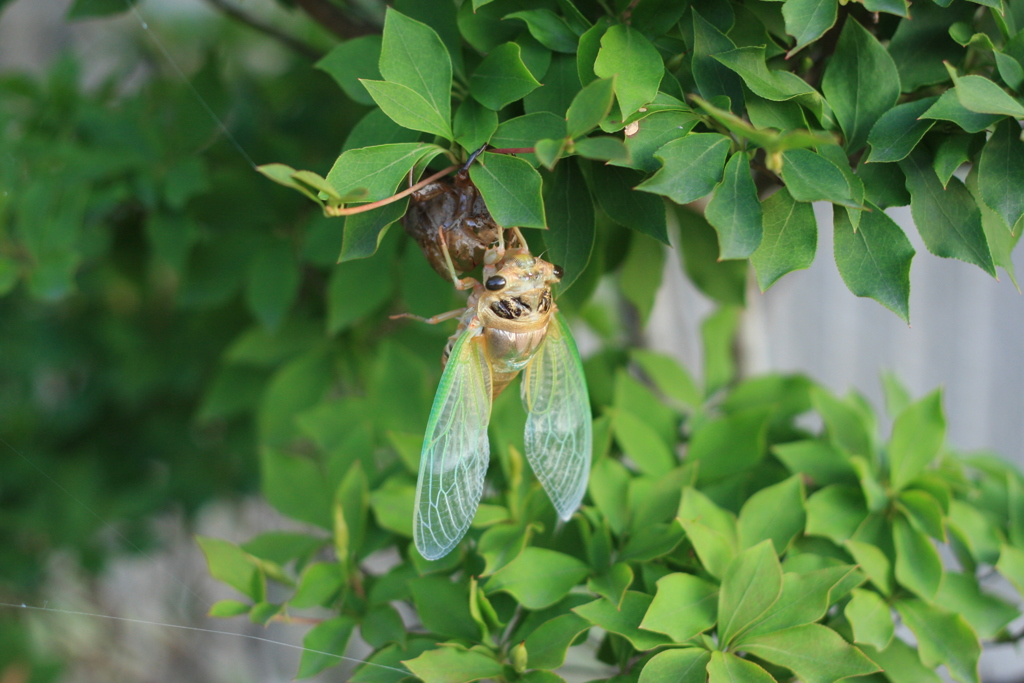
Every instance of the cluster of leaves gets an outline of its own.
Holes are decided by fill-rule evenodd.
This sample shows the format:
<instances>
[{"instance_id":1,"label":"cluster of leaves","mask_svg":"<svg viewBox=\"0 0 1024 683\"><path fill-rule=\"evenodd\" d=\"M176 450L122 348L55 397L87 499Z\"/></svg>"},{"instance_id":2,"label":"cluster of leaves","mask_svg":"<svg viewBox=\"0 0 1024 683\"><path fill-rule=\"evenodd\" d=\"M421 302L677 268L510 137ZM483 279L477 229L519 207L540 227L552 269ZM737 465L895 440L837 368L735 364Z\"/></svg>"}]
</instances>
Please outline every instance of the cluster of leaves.
<instances>
[{"instance_id":1,"label":"cluster of leaves","mask_svg":"<svg viewBox=\"0 0 1024 683\"><path fill-rule=\"evenodd\" d=\"M665 199L683 205L710 195L705 214L716 232L718 260L751 260L763 291L788 272L808 266L815 258L817 225L809 203L824 200L834 204L835 262L852 293L874 298L908 321L909 271L914 250L900 227L881 210L909 204L922 239L932 254L971 262L995 277L997 265L1013 276L1010 254L1019 237L1024 205L1024 144L1019 139L1024 107L1016 96L1024 85L1024 11L1014 2L920 1L911 15L906 0L852 2L839 7L838 0L802 0L733 2L646 0L609 5L562 0L467 0L458 8L444 1L389 9L382 34L343 42L319 63L354 101L375 106L357 126L327 177L277 164L263 168L272 179L306 193L330 212L342 205L383 200L442 153L455 160L482 146L531 151L517 159L485 153L471 171L499 225L545 228L550 255L572 275L584 271L590 260L598 214L667 244ZM405 201L348 218L340 261L371 255L385 230L404 213ZM965 182L953 173L966 161L973 165ZM738 290L728 282L712 288L718 293ZM761 201L758 189L782 186Z\"/></svg>"},{"instance_id":2,"label":"cluster of leaves","mask_svg":"<svg viewBox=\"0 0 1024 683\"><path fill-rule=\"evenodd\" d=\"M807 681L936 681L941 664L961 683L976 683L980 640L1010 638L1005 627L1021 614L1012 604L982 589L977 578L980 567L996 570L1024 591L1024 477L997 457L956 455L944 444L945 424L938 391L914 402L893 378L886 378L888 409L895 421L890 441L879 442L874 414L860 395L839 397L801 376L770 375L743 381L730 390L700 386L673 360L649 351L634 351L629 371L613 354L601 354L585 363L596 409L594 466L584 506L563 526L521 457L524 418L513 389L497 400L490 436L498 464L467 539L450 555L433 563L419 556L410 538L415 476L422 436L405 430L425 419L423 375L398 343L386 344L372 369L367 398L347 396L280 413L285 404L264 405L262 429L292 424L293 450L304 443L302 460L270 448L264 455L264 493L283 513L321 527L320 533L267 533L239 546L212 538L199 539L213 574L249 599L222 601L211 609L216 616L247 615L253 622L304 620L324 607L338 613L309 630L298 675L305 678L337 663L355 629L376 651L351 679L359 683L398 681L409 673L426 682L466 683L481 679L554 683L570 648L598 632L597 658L619 672L607 680L648 683ZM710 378L733 379L720 344L736 313L725 308L705 323ZM323 369L306 356L282 370L272 389L283 397L291 386L307 386ZM394 422L371 428L367 415L384 403ZM810 410L824 423L820 434L798 426ZM914 634L916 647L893 635L899 622ZM935 545L946 545L955 561L945 566ZM378 551L398 547L388 562Z\"/></svg>"}]
</instances>

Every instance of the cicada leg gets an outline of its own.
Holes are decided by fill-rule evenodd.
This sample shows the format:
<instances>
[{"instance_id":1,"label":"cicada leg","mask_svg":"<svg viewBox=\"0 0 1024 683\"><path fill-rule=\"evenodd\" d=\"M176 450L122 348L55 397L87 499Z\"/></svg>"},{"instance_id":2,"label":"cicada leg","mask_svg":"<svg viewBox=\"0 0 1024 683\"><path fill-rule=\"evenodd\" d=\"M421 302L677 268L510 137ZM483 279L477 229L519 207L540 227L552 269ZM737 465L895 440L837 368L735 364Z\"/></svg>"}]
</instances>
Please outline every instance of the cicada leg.
<instances>
[{"instance_id":1,"label":"cicada leg","mask_svg":"<svg viewBox=\"0 0 1024 683\"><path fill-rule=\"evenodd\" d=\"M407 318L417 320L429 324L436 324L459 317L465 312L466 308L461 308L432 316L428 318L409 313L394 314L389 317L392 319L398 319Z\"/></svg>"},{"instance_id":2,"label":"cicada leg","mask_svg":"<svg viewBox=\"0 0 1024 683\"><path fill-rule=\"evenodd\" d=\"M473 289L479 285L475 279L471 278L459 278L449 252L443 226L438 228L438 237L442 252L453 283L457 290L462 290Z\"/></svg>"}]
</instances>

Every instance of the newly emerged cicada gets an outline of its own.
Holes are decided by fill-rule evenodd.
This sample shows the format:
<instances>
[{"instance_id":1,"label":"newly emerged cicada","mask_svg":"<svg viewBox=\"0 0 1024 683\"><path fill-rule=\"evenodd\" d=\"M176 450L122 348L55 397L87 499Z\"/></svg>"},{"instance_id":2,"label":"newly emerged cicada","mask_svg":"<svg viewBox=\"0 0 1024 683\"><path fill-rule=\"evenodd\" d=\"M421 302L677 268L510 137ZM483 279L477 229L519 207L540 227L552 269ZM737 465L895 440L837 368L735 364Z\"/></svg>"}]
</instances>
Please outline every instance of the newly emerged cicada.
<instances>
[{"instance_id":1,"label":"newly emerged cicada","mask_svg":"<svg viewBox=\"0 0 1024 683\"><path fill-rule=\"evenodd\" d=\"M472 278L459 278L447 250L444 237L439 235L439 245L452 281L458 289L471 289L466 308L426 319L429 323L459 317L459 325L446 346L443 358L445 367L430 414L421 455L412 529L417 550L427 559L436 560L450 552L468 531L482 495L489 458L488 426L493 399L522 371L521 395L527 418L524 440L526 457L562 520L568 520L581 502L588 480L592 446L592 423L587 387L578 351L567 325L552 299L551 285L562 279L562 269L531 254L519 230L512 229L516 242L507 248L502 230L498 231L498 244L485 251L482 283Z\"/></svg>"}]
</instances>

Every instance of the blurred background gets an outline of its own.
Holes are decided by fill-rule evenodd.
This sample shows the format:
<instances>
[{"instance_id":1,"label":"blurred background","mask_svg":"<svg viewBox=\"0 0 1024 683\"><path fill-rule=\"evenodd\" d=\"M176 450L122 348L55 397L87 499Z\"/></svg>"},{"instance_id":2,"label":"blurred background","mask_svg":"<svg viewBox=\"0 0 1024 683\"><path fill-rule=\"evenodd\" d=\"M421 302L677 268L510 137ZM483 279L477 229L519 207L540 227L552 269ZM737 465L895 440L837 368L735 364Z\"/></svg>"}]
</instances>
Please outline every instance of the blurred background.
<instances>
[{"instance_id":1,"label":"blurred background","mask_svg":"<svg viewBox=\"0 0 1024 683\"><path fill-rule=\"evenodd\" d=\"M302 316L285 316L292 305L315 320L340 244L340 227L315 215L301 198L256 174L251 165L277 161L325 173L365 108L349 101L307 55L327 52L338 38L273 0L143 0L133 12L91 17L123 8L125 0L0 0L0 245L10 218L40 227L29 247L39 267L22 281L14 271L19 254L0 253L0 602L240 632L300 644L303 628L275 624L268 628L204 618L208 607L231 591L211 580L192 536L197 533L240 542L260 532L297 526L259 501L253 418L260 394L280 359L309 342ZM881 372L892 371L918 396L943 385L951 445L963 450L989 449L1024 466L1024 301L1008 276L995 282L970 264L927 256L906 208L891 210L921 255L912 265L911 327L874 302L852 297L833 266L830 230L819 233L819 255L811 269L786 276L764 295L749 288L737 352L744 373L801 372L839 392L857 390L882 407ZM70 614L0 608L0 683L39 681L286 681L293 677L298 653L265 642ZM701 371L700 323L715 307L686 279L676 252L670 254L643 341ZM982 659L988 681L1021 680L1012 648L995 648ZM360 305L379 306L389 272L351 285ZM264 272L259 266L286 249L299 255L304 276ZM226 14L225 6L299 41L288 46ZM444 333L416 332L425 338L423 363L435 363ZM599 338L581 329L581 350L597 349ZM418 299L452 298L441 283ZM313 680L347 680L344 665ZM585 681L603 672L571 669L566 674ZM273 342L259 336L259 329L274 330Z\"/></svg>"}]
</instances>

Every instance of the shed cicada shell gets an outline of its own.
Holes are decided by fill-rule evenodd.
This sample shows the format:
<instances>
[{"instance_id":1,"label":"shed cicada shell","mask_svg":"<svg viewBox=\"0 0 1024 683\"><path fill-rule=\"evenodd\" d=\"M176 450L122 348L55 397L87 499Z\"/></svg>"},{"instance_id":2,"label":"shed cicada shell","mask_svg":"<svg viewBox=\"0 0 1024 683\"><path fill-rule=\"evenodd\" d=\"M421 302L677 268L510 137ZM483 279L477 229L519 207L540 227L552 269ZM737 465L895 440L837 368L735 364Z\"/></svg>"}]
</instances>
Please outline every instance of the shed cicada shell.
<instances>
[{"instance_id":1,"label":"shed cicada shell","mask_svg":"<svg viewBox=\"0 0 1024 683\"><path fill-rule=\"evenodd\" d=\"M436 269L441 263L456 288L471 290L466 308L425 319L432 323L458 318L459 326L448 342L443 356L444 370L430 414L421 455L412 528L416 547L426 559L437 560L451 551L468 531L482 496L489 457L488 427L493 399L521 372L521 396L527 415L525 434L525 455L562 520L568 520L582 500L588 480L592 446L592 421L588 393L580 358L569 328L552 298L551 286L562 278L562 268L531 255L521 232L514 228L509 231L513 240L506 245L504 231L495 225L495 241L477 254L460 253L456 258L448 249L452 235L467 248L491 236L490 232L477 231L476 225L494 225L488 213L485 222L462 225L469 229L455 233L439 224L430 248L437 247ZM483 259L482 282L458 274L469 270L461 258ZM459 215L482 217L480 212Z\"/></svg>"}]
</instances>

